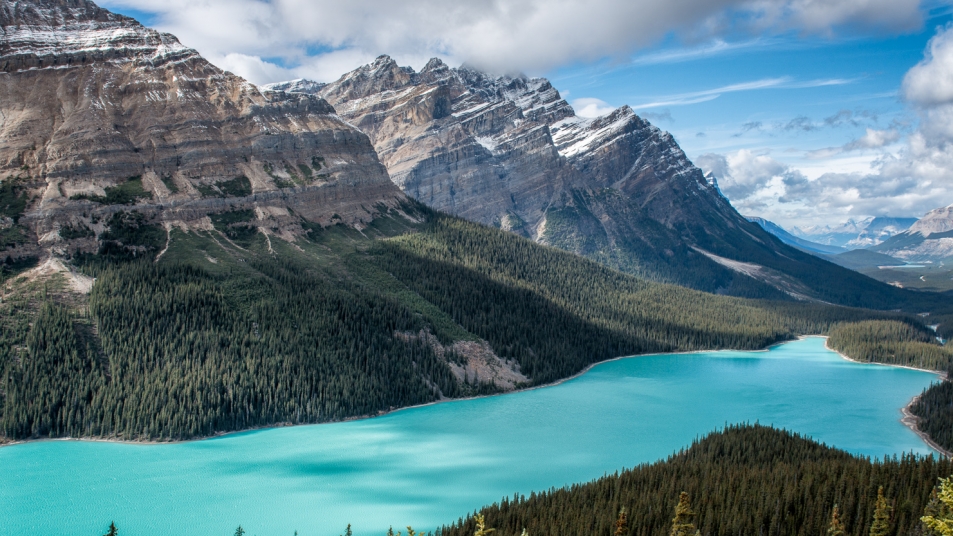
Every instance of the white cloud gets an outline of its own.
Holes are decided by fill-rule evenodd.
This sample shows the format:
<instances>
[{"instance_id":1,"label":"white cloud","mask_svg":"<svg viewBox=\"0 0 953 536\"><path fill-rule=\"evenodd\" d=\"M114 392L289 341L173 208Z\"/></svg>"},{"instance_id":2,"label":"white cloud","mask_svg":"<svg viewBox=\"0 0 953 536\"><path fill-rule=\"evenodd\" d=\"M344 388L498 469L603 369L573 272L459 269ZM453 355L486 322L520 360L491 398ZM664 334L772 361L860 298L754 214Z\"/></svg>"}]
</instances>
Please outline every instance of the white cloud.
<instances>
[{"instance_id":1,"label":"white cloud","mask_svg":"<svg viewBox=\"0 0 953 536\"><path fill-rule=\"evenodd\" d=\"M894 129L876 130L878 129L867 128L864 136L850 142L843 147L843 151L848 151L860 149L864 149L881 148L900 140L900 133Z\"/></svg>"},{"instance_id":2,"label":"white cloud","mask_svg":"<svg viewBox=\"0 0 953 536\"><path fill-rule=\"evenodd\" d=\"M929 42L924 59L908 71L904 78L902 88L904 97L911 102L919 106L930 107L953 103L953 33L948 28L937 35Z\"/></svg>"},{"instance_id":3,"label":"white cloud","mask_svg":"<svg viewBox=\"0 0 953 536\"><path fill-rule=\"evenodd\" d=\"M922 23L918 0L643 0L471 0L467 2L447 2L443 0L414 0L395 3L389 0L199 0L102 0L105 7L128 7L157 14L157 27L176 34L184 43L219 61L232 55L236 72L249 76L253 82L269 82L282 71L271 70L258 62L282 65L297 73L314 57L330 51L347 51L351 58L372 58L384 52L404 63L419 67L430 57L439 56L453 63L467 61L479 67L497 71L521 70L537 72L572 62L624 56L674 33L692 40L718 39L724 36L779 34L791 31L826 34L836 30L893 31L909 29ZM326 80L332 79L321 69L313 70ZM344 66L341 72L356 67L357 63Z\"/></svg>"},{"instance_id":4,"label":"white cloud","mask_svg":"<svg viewBox=\"0 0 953 536\"><path fill-rule=\"evenodd\" d=\"M848 152L861 150L880 149L890 145L900 140L901 135L899 131L895 129L886 129L882 130L874 129L868 127L864 136L851 141L840 147L832 147L808 152L806 156L812 159L828 159L839 154Z\"/></svg>"},{"instance_id":5,"label":"white cloud","mask_svg":"<svg viewBox=\"0 0 953 536\"><path fill-rule=\"evenodd\" d=\"M855 80L848 79L830 79L812 80L800 82L794 80L790 77L780 77L776 78L769 78L728 85L710 89L661 97L657 100L631 106L635 110L672 106L695 104L709 101L719 98L722 94L767 89L800 89L824 86L849 84Z\"/></svg>"},{"instance_id":6,"label":"white cloud","mask_svg":"<svg viewBox=\"0 0 953 536\"><path fill-rule=\"evenodd\" d=\"M573 100L571 104L577 115L581 117L592 118L601 116L612 112L616 108L597 98L579 98Z\"/></svg>"},{"instance_id":7,"label":"white cloud","mask_svg":"<svg viewBox=\"0 0 953 536\"><path fill-rule=\"evenodd\" d=\"M750 215L759 215L786 225L807 225L839 219L884 215L899 216L920 216L930 210L953 203L953 26L941 28L928 45L923 60L909 70L903 81L902 93L919 117L919 123L905 139L901 134L910 126L899 123L885 130L867 127L864 135L844 145L811 152L806 155L818 162L799 169L747 151L739 151L725 155L705 155L697 159L702 168L718 169L726 178L720 181L723 190L739 210ZM826 125L858 124L865 115L842 112L825 120ZM842 171L830 171L830 163L839 160L846 162ZM866 165L861 155L876 155Z\"/></svg>"}]
</instances>

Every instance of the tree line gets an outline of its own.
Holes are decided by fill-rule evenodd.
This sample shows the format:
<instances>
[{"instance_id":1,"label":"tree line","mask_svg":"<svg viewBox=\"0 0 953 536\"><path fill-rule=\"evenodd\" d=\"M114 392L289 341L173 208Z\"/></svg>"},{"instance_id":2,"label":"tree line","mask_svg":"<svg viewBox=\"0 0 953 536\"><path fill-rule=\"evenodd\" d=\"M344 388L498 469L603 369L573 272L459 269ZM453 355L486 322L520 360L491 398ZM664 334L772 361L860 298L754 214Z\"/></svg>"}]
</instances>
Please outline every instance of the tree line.
<instances>
[{"instance_id":1,"label":"tree line","mask_svg":"<svg viewBox=\"0 0 953 536\"><path fill-rule=\"evenodd\" d=\"M834 524L843 536L926 535L920 517L942 512L935 490L939 478L948 478L953 470L952 461L929 456L906 455L875 460L851 455L790 433L759 425L737 425L694 442L692 446L660 462L643 465L587 483L501 500L438 530L437 536L470 536L476 528L479 515L502 536L518 536L525 530L529 534L616 534L620 510L627 512L625 536L653 536L667 532L673 536L733 536L816 535L828 533ZM686 504L688 496L694 497L693 504ZM835 506L837 523L832 520Z\"/></svg>"}]
</instances>

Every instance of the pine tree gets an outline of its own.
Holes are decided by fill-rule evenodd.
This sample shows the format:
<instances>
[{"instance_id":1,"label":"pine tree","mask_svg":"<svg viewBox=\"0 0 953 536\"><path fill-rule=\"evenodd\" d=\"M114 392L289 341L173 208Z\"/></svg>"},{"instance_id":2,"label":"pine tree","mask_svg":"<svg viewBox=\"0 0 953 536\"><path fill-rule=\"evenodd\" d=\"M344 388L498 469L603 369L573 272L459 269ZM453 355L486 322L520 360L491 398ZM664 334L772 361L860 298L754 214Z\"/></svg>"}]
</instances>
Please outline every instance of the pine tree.
<instances>
[{"instance_id":1,"label":"pine tree","mask_svg":"<svg viewBox=\"0 0 953 536\"><path fill-rule=\"evenodd\" d=\"M353 536L352 528L350 523L349 523L346 528L345 533L341 536Z\"/></svg>"},{"instance_id":2,"label":"pine tree","mask_svg":"<svg viewBox=\"0 0 953 536\"><path fill-rule=\"evenodd\" d=\"M240 524L235 531L235 536L244 536L244 535L246 532L242 527Z\"/></svg>"},{"instance_id":3,"label":"pine tree","mask_svg":"<svg viewBox=\"0 0 953 536\"><path fill-rule=\"evenodd\" d=\"M869 533L870 536L885 536L889 533L890 511L887 501L883 494L883 486L878 487L878 495L876 500L873 521Z\"/></svg>"},{"instance_id":4,"label":"pine tree","mask_svg":"<svg viewBox=\"0 0 953 536\"><path fill-rule=\"evenodd\" d=\"M476 522L477 528L473 536L485 536L495 531L496 530L492 528L488 529L485 526L485 519L483 514L477 514L474 518Z\"/></svg>"},{"instance_id":5,"label":"pine tree","mask_svg":"<svg viewBox=\"0 0 953 536\"><path fill-rule=\"evenodd\" d=\"M827 531L827 536L846 536L845 528L840 519L839 509L837 505L834 505L828 530Z\"/></svg>"},{"instance_id":6,"label":"pine tree","mask_svg":"<svg viewBox=\"0 0 953 536\"><path fill-rule=\"evenodd\" d=\"M624 505L620 510L616 523L615 528L614 536L623 536L628 533L628 527L627 516Z\"/></svg>"},{"instance_id":7,"label":"pine tree","mask_svg":"<svg viewBox=\"0 0 953 536\"><path fill-rule=\"evenodd\" d=\"M934 495L931 501L925 510L925 515L920 518L928 532L938 536L953 536L953 477L941 478L937 490L934 491Z\"/></svg>"},{"instance_id":8,"label":"pine tree","mask_svg":"<svg viewBox=\"0 0 953 536\"><path fill-rule=\"evenodd\" d=\"M116 527L114 522L111 522L108 531L105 535L106 536L117 536L118 534L118 530Z\"/></svg>"},{"instance_id":9,"label":"pine tree","mask_svg":"<svg viewBox=\"0 0 953 536\"><path fill-rule=\"evenodd\" d=\"M672 521L671 536L695 536L697 531L693 522L694 516L697 514L692 510L688 493L684 491L680 493L679 502L675 510L675 516Z\"/></svg>"}]
</instances>

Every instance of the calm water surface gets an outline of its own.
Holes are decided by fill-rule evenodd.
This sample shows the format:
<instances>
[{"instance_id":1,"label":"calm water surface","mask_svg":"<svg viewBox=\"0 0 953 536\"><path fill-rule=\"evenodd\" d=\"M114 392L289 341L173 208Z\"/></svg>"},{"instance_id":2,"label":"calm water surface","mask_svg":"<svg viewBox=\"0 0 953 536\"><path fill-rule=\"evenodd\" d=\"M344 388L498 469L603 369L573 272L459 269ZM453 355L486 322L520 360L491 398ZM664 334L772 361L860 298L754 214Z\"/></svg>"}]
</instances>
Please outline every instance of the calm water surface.
<instances>
[{"instance_id":1,"label":"calm water surface","mask_svg":"<svg viewBox=\"0 0 953 536\"><path fill-rule=\"evenodd\" d=\"M826 349L822 338L809 338L761 352L722 352L634 357L602 364L581 377L557 386L503 396L440 404L396 412L379 418L337 424L291 427L230 435L210 440L166 445L135 445L98 442L50 441L0 448L0 534L101 535L112 519L123 534L231 535L240 523L251 535L339 535L350 522L358 534L382 534L389 525L431 529L504 496L589 480L619 469L664 458L725 423L759 422L793 430L855 453L877 456L905 452L930 453L929 448L900 422L900 408L937 378L925 372L848 362Z\"/></svg>"}]
</instances>

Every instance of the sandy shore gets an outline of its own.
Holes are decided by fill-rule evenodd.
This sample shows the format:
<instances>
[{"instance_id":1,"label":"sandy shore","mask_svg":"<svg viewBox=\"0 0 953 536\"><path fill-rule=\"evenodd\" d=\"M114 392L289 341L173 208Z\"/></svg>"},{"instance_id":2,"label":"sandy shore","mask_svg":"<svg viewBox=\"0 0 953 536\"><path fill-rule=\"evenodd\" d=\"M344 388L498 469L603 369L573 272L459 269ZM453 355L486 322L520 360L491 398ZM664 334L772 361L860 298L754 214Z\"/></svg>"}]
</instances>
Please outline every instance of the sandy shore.
<instances>
[{"instance_id":1,"label":"sandy shore","mask_svg":"<svg viewBox=\"0 0 953 536\"><path fill-rule=\"evenodd\" d=\"M924 432L919 429L918 424L920 419L910 411L913 405L918 401L921 395L917 395L911 399L909 403L900 410L903 416L900 421L915 433L930 447L945 457L953 459L953 454L936 443ZM825 341L825 348L838 354L841 358L854 363L879 365L898 368L902 368L935 374L941 379L946 379L946 373L939 371L914 367L899 365L880 363L864 362L853 359L842 353L832 348Z\"/></svg>"}]
</instances>

